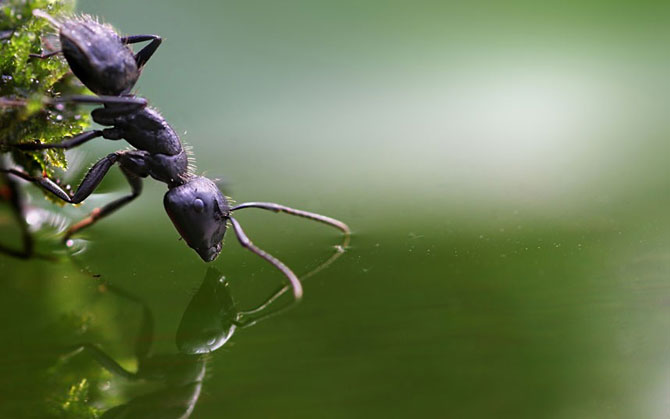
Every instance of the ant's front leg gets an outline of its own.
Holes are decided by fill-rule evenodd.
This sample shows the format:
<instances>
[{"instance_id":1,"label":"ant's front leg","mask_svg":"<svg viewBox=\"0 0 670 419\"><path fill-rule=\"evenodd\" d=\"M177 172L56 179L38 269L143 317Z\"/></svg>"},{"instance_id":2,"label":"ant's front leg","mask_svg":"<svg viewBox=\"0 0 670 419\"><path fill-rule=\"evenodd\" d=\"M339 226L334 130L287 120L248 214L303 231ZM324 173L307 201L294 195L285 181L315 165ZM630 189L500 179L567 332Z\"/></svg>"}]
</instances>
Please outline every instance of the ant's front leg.
<instances>
[{"instance_id":1,"label":"ant's front leg","mask_svg":"<svg viewBox=\"0 0 670 419\"><path fill-rule=\"evenodd\" d=\"M135 58L138 68L142 68L155 52L162 42L162 38L157 35L134 35L130 36L121 38L121 39L124 44L130 44L147 41L152 41L137 53L135 54Z\"/></svg>"},{"instance_id":2,"label":"ant's front leg","mask_svg":"<svg viewBox=\"0 0 670 419\"><path fill-rule=\"evenodd\" d=\"M103 104L112 104L116 106L109 108L102 108L96 109L92 112L93 118L96 122L105 125L115 125L114 117L134 112L146 106L147 102L146 99L134 97L96 96L80 95L82 96L69 96L49 100L51 104L72 103ZM117 139L121 138L117 130L108 129L104 130L93 130L84 132L57 143L52 143L48 144L36 142L12 144L11 147L26 151L32 151L50 149L70 149L102 136L109 139Z\"/></svg>"}]
</instances>

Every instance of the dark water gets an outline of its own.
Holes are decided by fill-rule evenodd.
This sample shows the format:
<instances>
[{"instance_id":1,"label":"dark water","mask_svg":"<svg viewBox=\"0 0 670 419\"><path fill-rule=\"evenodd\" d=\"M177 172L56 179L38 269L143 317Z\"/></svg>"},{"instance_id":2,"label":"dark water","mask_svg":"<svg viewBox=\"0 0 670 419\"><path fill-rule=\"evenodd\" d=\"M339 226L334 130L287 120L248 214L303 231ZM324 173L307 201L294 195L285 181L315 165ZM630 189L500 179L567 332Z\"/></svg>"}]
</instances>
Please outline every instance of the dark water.
<instances>
[{"instance_id":1,"label":"dark water","mask_svg":"<svg viewBox=\"0 0 670 419\"><path fill-rule=\"evenodd\" d=\"M457 7L448 3L350 2L314 4L310 2L157 2L96 4L79 1L81 10L100 15L127 33L160 33L166 40L146 68L138 87L194 147L200 173L217 178L236 201L270 200L339 218L354 229L349 248L338 260L305 281L305 298L300 304L248 327L231 327L238 313L260 305L284 282L280 275L228 236L220 259L206 265L181 241L162 208L163 186L148 180L139 200L80 236L82 252L70 255L46 226L37 232L41 250L62 256L60 262L20 261L0 255L0 318L3 324L0 351L0 417L87 417L123 406L136 409L129 417L176 417L192 406L192 417L487 417L614 418L667 417L670 411L670 240L667 99L667 25L657 22L664 5L612 6L604 17L598 4L557 10L521 4L513 9ZM335 230L300 219L250 210L238 217L252 239L302 275L329 258L342 238ZM126 191L122 177L115 172L81 208L54 207L32 191L32 203L71 221ZM85 146L85 163L125 145L102 142ZM2 242L17 243L17 233L3 204L0 223ZM230 338L209 355L186 355L184 350L215 339ZM84 343L99 349L75 353Z\"/></svg>"}]
</instances>

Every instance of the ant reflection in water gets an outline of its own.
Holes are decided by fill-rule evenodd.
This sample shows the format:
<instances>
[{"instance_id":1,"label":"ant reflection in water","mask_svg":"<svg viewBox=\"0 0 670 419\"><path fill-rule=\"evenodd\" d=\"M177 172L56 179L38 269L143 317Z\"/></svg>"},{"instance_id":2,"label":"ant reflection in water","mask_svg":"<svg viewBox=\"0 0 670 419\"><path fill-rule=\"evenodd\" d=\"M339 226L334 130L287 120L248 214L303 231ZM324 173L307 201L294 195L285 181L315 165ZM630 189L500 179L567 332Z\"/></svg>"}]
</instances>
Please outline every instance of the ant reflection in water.
<instances>
[{"instance_id":1,"label":"ant reflection in water","mask_svg":"<svg viewBox=\"0 0 670 419\"><path fill-rule=\"evenodd\" d=\"M130 380L162 382L164 387L154 392L136 397L126 403L107 410L102 417L107 418L135 417L142 418L189 418L199 398L210 354L224 345L238 329L245 328L280 312L292 305L275 308L271 304L291 288L287 285L277 290L259 306L250 310L238 310L230 292L228 281L215 268L209 268L201 286L188 305L182 317L176 336L177 354L150 355L154 324L152 312L143 300L113 285L104 285L106 290L140 305L143 311L142 322L134 350L138 367L136 372L129 371L96 346L89 343L76 345L68 357L81 352L88 353L106 369L112 373Z\"/></svg>"}]
</instances>

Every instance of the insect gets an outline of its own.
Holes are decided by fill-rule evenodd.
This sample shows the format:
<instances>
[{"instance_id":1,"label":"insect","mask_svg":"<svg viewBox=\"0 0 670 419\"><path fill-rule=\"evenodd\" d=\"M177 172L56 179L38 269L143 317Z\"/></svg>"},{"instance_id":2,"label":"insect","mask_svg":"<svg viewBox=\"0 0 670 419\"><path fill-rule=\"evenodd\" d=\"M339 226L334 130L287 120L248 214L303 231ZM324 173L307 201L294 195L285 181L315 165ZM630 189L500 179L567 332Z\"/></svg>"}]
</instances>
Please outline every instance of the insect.
<instances>
[{"instance_id":1,"label":"insect","mask_svg":"<svg viewBox=\"0 0 670 419\"><path fill-rule=\"evenodd\" d=\"M348 237L350 230L346 224L333 218L268 202L250 202L232 206L213 181L203 176L196 176L189 168L187 154L178 135L159 112L148 106L147 100L130 93L147 62L162 42L158 35L138 35L122 37L112 28L88 16L56 19L41 11L35 11L36 16L47 18L59 33L61 49L35 57L43 59L62 53L76 77L96 95L92 96L71 96L53 99L52 104L71 103L102 105L91 112L93 121L108 128L86 131L57 143L45 144L34 142L15 144L20 150L32 151L52 148L71 149L99 137L110 140L124 139L133 149L111 153L94 163L72 195L46 176L34 176L16 168L0 168L0 172L29 181L68 203L79 204L93 192L113 165L117 164L130 185L131 193L92 211L90 215L72 226L65 234L64 241L68 242L72 235L90 226L137 198L142 190L142 179L150 177L166 184L168 189L164 197L165 210L182 238L206 262L213 261L221 251L223 238L230 223L241 245L273 265L289 280L296 300L302 297L302 286L293 271L273 256L253 244L232 214L237 211L249 208L257 208L311 219L339 229ZM147 45L135 54L128 45L148 41Z\"/></svg>"}]
</instances>

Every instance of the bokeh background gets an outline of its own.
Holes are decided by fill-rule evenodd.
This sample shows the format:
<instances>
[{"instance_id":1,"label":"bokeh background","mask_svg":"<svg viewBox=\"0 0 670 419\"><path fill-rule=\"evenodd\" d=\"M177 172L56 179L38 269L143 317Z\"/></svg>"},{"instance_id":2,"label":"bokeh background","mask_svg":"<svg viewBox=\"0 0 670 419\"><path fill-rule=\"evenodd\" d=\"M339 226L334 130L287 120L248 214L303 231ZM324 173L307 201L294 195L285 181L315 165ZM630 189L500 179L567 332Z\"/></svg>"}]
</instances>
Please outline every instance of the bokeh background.
<instances>
[{"instance_id":1,"label":"bokeh background","mask_svg":"<svg viewBox=\"0 0 670 419\"><path fill-rule=\"evenodd\" d=\"M292 310L236 334L228 344L211 356L207 378L192 417L325 418L362 417L661 418L670 416L670 201L669 144L670 5L666 2L576 1L572 2L326 1L78 1L77 10L97 15L126 34L159 33L165 41L145 69L137 87L193 147L199 172L218 179L235 201L274 201L340 218L355 230L349 250L335 263L305 283L306 300ZM133 369L132 347L141 312L133 305L100 292L90 273L143 297L156 316L156 352L175 353L174 335L183 311L205 275L206 265L181 241L161 206L165 186L149 180L137 202L83 234L84 250L73 263L20 262L0 256L3 328L8 336L0 366L4 403L25 415L29 401L52 394L36 385L36 378L54 364L45 353L45 336L55 341L90 340ZM328 257L339 236L325 227L289 217L249 210L239 217L252 239L301 273ZM246 308L258 302L283 279L229 238L215 266L231 281L235 299ZM74 219L127 190L123 178L115 172L82 207L58 209L33 193L33 203ZM131 399L138 390L105 376L89 392L90 403L104 409ZM83 147L85 163L126 145L101 141ZM66 316L86 319L80 330L56 334L50 325ZM73 361L72 384L96 366L86 358ZM3 238L10 241L14 230L3 224Z\"/></svg>"}]
</instances>

